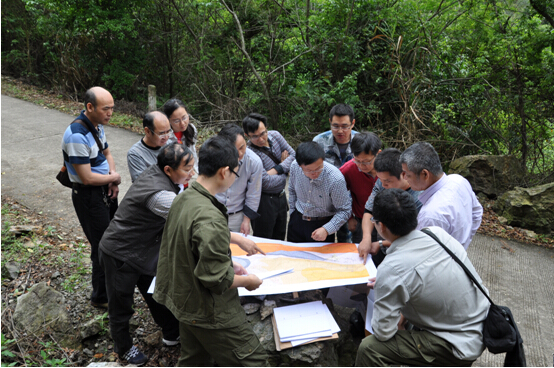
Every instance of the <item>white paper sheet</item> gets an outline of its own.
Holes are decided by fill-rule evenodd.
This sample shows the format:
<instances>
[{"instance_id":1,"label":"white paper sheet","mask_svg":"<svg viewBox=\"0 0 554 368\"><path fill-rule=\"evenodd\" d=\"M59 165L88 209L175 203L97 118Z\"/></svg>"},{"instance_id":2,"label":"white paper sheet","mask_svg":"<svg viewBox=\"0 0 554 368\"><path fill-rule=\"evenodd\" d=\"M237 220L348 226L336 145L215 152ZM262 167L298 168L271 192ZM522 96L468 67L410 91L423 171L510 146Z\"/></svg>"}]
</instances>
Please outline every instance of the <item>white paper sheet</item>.
<instances>
[{"instance_id":1,"label":"white paper sheet","mask_svg":"<svg viewBox=\"0 0 554 368\"><path fill-rule=\"evenodd\" d=\"M292 346L296 346L321 337L330 337L334 333L338 333L340 329L326 305L319 301L305 303L291 306L276 308L274 310L275 319L281 342L291 342Z\"/></svg>"},{"instance_id":2,"label":"white paper sheet","mask_svg":"<svg viewBox=\"0 0 554 368\"><path fill-rule=\"evenodd\" d=\"M147 293L152 294L154 293L156 281L156 277L154 277L148 290Z\"/></svg>"}]
</instances>

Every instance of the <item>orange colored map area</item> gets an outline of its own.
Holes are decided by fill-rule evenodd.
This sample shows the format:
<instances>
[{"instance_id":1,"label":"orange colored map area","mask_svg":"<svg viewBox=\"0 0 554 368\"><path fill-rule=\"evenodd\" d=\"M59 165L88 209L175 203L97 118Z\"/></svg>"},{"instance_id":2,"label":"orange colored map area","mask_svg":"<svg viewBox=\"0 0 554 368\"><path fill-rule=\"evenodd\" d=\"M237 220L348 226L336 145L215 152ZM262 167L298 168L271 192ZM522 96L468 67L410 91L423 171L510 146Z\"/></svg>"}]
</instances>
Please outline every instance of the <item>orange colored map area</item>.
<instances>
[{"instance_id":1,"label":"orange colored map area","mask_svg":"<svg viewBox=\"0 0 554 368\"><path fill-rule=\"evenodd\" d=\"M331 244L319 247L301 247L289 246L273 243L256 243L266 254L278 251L307 251L323 253L359 253L354 243L339 243ZM230 244L232 255L237 256L246 255L247 253L241 249L238 245L234 244Z\"/></svg>"}]
</instances>

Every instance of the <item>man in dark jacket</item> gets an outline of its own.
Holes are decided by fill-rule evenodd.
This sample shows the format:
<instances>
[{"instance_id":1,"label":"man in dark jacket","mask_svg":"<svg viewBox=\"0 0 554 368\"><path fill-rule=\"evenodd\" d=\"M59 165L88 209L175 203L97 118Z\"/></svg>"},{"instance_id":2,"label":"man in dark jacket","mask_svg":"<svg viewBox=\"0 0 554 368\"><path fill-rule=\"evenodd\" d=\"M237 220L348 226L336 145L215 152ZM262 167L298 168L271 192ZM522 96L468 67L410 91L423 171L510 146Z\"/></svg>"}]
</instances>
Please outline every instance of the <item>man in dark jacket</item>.
<instances>
[{"instance_id":1,"label":"man in dark jacket","mask_svg":"<svg viewBox=\"0 0 554 368\"><path fill-rule=\"evenodd\" d=\"M179 190L178 184L186 184L194 174L194 160L191 150L180 144L170 144L163 147L158 155L157 164L149 167L135 180L124 198L108 228L105 232L100 243L100 262L106 275L106 285L108 296L108 309L111 333L117 354L131 364L142 365L149 359L132 344L132 338L129 332L129 321L134 312L132 307L135 284L138 287L149 307L155 322L162 328L164 344L169 346L178 344L179 336L179 323L170 311L164 306L156 302L147 291L155 275L162 236L169 209Z\"/></svg>"}]
</instances>

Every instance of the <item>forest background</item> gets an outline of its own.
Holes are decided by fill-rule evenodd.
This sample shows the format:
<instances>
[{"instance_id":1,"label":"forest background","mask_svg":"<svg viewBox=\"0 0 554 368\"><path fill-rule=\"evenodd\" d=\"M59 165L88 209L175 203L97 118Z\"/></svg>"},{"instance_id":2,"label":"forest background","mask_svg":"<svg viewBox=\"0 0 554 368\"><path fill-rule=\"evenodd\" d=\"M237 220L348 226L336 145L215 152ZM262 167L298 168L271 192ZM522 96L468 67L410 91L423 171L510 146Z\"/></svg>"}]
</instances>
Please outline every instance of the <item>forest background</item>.
<instances>
[{"instance_id":1,"label":"forest background","mask_svg":"<svg viewBox=\"0 0 554 368\"><path fill-rule=\"evenodd\" d=\"M554 181L554 0L542 0L254 0L2 0L1 41L2 73L81 99L86 89L94 85L106 86L118 102L129 101L146 109L148 84L156 85L159 104L172 97L182 98L195 118L207 125L240 122L248 112L259 112L268 116L270 127L303 140L310 140L316 133L329 129L328 112L334 104L342 102L352 105L356 112L356 130L368 130L379 134L386 145L404 149L415 141L424 140L433 143L446 165L454 158L470 154L513 154L529 172L522 187Z\"/></svg>"}]
</instances>

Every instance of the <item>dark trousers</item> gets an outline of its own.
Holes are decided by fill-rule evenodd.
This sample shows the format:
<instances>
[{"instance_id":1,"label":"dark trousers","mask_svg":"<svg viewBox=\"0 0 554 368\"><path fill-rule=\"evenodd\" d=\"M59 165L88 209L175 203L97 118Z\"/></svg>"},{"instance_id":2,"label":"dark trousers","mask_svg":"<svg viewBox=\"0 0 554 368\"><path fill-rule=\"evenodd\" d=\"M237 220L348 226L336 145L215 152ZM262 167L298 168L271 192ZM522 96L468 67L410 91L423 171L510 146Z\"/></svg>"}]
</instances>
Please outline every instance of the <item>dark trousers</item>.
<instances>
[{"instance_id":1,"label":"dark trousers","mask_svg":"<svg viewBox=\"0 0 554 368\"><path fill-rule=\"evenodd\" d=\"M348 222L341 226L337 232L337 241L340 243L347 243L354 242L352 235L348 228Z\"/></svg>"},{"instance_id":2,"label":"dark trousers","mask_svg":"<svg viewBox=\"0 0 554 368\"><path fill-rule=\"evenodd\" d=\"M162 329L164 338L168 340L176 340L179 335L179 322L173 315L164 305L157 303L147 291L153 279L153 276L145 275L121 260L111 257L100 250L100 260L106 276L106 284L108 295L108 309L111 335L114 342L114 350L120 357L128 351L133 345L133 341L129 331L129 321L134 313L133 305L134 301L134 290L136 285L147 304L154 320Z\"/></svg>"},{"instance_id":3,"label":"dark trousers","mask_svg":"<svg viewBox=\"0 0 554 368\"><path fill-rule=\"evenodd\" d=\"M315 242L311 235L315 230L321 227L330 221L326 219L325 220L307 221L302 219L302 215L299 211L296 210L290 215L290 219L288 227L287 241L292 242ZM335 239L334 234L330 234L323 242L329 243L333 243Z\"/></svg>"},{"instance_id":4,"label":"dark trousers","mask_svg":"<svg viewBox=\"0 0 554 368\"><path fill-rule=\"evenodd\" d=\"M91 301L98 303L105 303L108 301L107 297L104 272L99 262L98 251L99 243L102 237L117 209L118 205L117 200L104 200L104 192L107 199L107 186L98 186L96 187L81 187L72 189L72 200L78 218L84 232L91 246L92 280L92 290Z\"/></svg>"},{"instance_id":5,"label":"dark trousers","mask_svg":"<svg viewBox=\"0 0 554 368\"><path fill-rule=\"evenodd\" d=\"M271 239L281 240L285 240L287 219L288 204L287 199L285 194L270 194L262 192L258 211L261 216L252 221L253 233L254 236Z\"/></svg>"}]
</instances>

